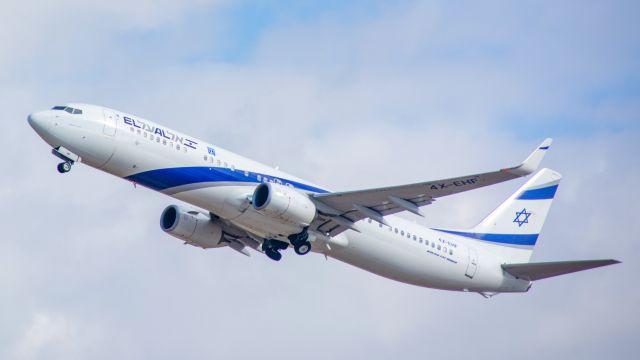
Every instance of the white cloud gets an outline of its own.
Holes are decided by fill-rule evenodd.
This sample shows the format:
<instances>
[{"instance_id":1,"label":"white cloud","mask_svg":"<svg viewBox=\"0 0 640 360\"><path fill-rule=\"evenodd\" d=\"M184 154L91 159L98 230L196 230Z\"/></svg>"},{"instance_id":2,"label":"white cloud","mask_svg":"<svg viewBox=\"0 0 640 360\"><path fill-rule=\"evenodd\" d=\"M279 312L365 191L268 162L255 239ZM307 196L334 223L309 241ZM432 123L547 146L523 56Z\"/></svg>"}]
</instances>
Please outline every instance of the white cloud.
<instances>
[{"instance_id":1,"label":"white cloud","mask_svg":"<svg viewBox=\"0 0 640 360\"><path fill-rule=\"evenodd\" d=\"M44 313L38 312L33 315L29 324L18 338L11 358L16 360L62 358L81 358L89 345L88 341L93 336L87 328L81 326L76 322L63 315L59 314Z\"/></svg>"}]
</instances>

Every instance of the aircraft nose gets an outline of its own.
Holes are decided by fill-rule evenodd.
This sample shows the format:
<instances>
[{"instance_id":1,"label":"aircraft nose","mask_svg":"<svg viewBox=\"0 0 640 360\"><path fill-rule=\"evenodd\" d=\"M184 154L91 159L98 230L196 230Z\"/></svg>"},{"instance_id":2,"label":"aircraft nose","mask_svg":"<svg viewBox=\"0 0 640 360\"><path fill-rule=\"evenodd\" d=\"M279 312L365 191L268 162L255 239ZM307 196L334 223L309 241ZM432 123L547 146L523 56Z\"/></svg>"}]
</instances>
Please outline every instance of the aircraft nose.
<instances>
[{"instance_id":1,"label":"aircraft nose","mask_svg":"<svg viewBox=\"0 0 640 360\"><path fill-rule=\"evenodd\" d=\"M28 122L31 127L37 132L39 133L43 132L46 126L47 118L48 117L45 111L41 111L37 112L34 112L28 115Z\"/></svg>"}]
</instances>

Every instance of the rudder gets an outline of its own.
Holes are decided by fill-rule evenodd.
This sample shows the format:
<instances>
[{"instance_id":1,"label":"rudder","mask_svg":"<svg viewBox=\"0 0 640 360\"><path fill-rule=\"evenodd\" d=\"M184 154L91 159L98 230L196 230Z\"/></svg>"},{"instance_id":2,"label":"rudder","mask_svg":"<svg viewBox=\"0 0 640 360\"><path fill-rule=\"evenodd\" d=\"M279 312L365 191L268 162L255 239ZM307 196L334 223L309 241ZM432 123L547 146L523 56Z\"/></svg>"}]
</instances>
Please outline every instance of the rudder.
<instances>
[{"instance_id":1,"label":"rudder","mask_svg":"<svg viewBox=\"0 0 640 360\"><path fill-rule=\"evenodd\" d=\"M506 261L510 263L528 262L548 214L562 176L553 170L547 169L542 169L510 197L472 229L465 231L443 230L450 233L477 240Z\"/></svg>"}]
</instances>

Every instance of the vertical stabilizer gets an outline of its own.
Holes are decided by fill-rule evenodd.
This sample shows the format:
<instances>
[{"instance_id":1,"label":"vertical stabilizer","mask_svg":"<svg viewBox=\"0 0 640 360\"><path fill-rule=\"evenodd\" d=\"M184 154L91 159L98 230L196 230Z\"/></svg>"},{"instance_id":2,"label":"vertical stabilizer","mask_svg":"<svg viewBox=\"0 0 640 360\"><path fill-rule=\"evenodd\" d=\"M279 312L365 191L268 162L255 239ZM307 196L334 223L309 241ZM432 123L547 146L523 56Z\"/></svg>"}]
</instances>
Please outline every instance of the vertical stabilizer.
<instances>
[{"instance_id":1,"label":"vertical stabilizer","mask_svg":"<svg viewBox=\"0 0 640 360\"><path fill-rule=\"evenodd\" d=\"M561 174L549 169L542 169L509 198L477 225L472 229L465 231L443 230L450 233L478 240L479 245L489 249L508 263L517 263L528 262L547 216L561 178Z\"/></svg>"}]
</instances>

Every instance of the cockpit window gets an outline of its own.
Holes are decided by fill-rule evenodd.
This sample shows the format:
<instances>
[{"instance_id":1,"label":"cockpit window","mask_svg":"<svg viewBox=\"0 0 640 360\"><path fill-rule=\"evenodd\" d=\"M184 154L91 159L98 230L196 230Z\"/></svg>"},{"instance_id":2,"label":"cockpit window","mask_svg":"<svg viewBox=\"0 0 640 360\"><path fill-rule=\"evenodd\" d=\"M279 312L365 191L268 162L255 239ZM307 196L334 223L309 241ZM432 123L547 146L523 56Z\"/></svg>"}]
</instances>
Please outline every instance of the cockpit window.
<instances>
[{"instance_id":1,"label":"cockpit window","mask_svg":"<svg viewBox=\"0 0 640 360\"><path fill-rule=\"evenodd\" d=\"M51 109L54 110L60 110L68 112L70 114L81 114L84 112L80 109L76 109L71 107L65 106L55 106Z\"/></svg>"}]
</instances>

